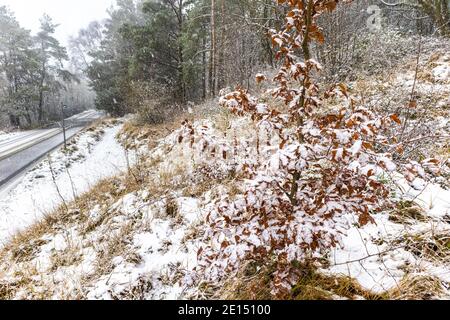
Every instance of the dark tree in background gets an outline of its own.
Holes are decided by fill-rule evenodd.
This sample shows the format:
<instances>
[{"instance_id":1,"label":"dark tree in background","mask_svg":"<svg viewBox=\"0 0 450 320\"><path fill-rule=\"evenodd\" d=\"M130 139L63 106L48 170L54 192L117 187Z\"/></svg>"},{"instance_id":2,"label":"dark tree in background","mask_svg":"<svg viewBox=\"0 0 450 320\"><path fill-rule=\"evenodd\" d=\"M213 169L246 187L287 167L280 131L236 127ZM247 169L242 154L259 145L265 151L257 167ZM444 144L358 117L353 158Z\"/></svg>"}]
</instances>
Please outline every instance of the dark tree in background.
<instances>
[{"instance_id":1,"label":"dark tree in background","mask_svg":"<svg viewBox=\"0 0 450 320\"><path fill-rule=\"evenodd\" d=\"M19 24L12 13L5 7L0 7L0 109L2 113L7 115L3 125L7 124L14 127L41 125L54 118L59 109L59 104L69 92L69 86L78 79L66 68L65 64L69 58L65 49L54 36L57 27L46 14L41 18L41 29L36 36L32 36L30 31L23 29Z\"/></svg>"},{"instance_id":2,"label":"dark tree in background","mask_svg":"<svg viewBox=\"0 0 450 320\"><path fill-rule=\"evenodd\" d=\"M250 90L255 85L254 74L262 69L272 73L279 66L267 36L270 30L281 28L287 7L278 5L272 0L118 0L108 11L109 17L104 21L94 21L69 40L70 57L54 36L56 27L48 16L43 17L41 31L34 37L19 25L11 12L4 7L0 9L0 95L3 120L13 126L42 124L54 118L59 100L65 100L72 112L92 106L93 95L87 89L88 84L94 93L96 107L118 117L130 112L141 114L144 121L158 122L189 103L198 103L216 97L221 89L232 88L239 84ZM405 1L381 0L360 0L319 17L327 42L311 45L311 55L328 68L323 78L334 81L340 79L354 80L361 74L373 72L380 68L390 68L387 64L406 54L400 42L416 35L448 37L450 27L449 2L445 0L409 0ZM366 10L376 4L381 10L381 30L374 34L366 25L371 13ZM383 59L375 51L384 48ZM71 72L67 71L69 59L71 63ZM72 82L80 78L80 84Z\"/></svg>"}]
</instances>

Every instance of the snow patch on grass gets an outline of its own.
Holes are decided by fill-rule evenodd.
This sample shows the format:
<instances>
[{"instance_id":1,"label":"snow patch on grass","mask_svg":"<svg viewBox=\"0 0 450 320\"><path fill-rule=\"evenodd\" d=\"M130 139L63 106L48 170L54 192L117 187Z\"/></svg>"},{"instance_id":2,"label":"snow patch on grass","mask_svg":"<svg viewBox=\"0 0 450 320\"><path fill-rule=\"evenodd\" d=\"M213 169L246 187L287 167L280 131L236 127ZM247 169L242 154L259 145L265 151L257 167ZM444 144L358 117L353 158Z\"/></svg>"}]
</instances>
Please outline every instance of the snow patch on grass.
<instances>
[{"instance_id":1,"label":"snow patch on grass","mask_svg":"<svg viewBox=\"0 0 450 320\"><path fill-rule=\"evenodd\" d=\"M110 274L102 275L88 290L87 299L107 299L125 297L137 282L144 277L151 289L141 293L140 299L180 299L185 297L187 288L183 288L179 281L183 275L180 271L192 269L196 264L198 245L195 241L184 241L190 228L201 220L199 215L198 200L188 198L181 198L178 200L180 221L176 222L172 220L157 218L151 212L146 218L148 223L146 231L138 232L133 235L130 244L130 249L142 259L137 263L131 263L121 256L116 257L112 260L113 268ZM125 214L131 211L124 211Z\"/></svg>"},{"instance_id":2,"label":"snow patch on grass","mask_svg":"<svg viewBox=\"0 0 450 320\"><path fill-rule=\"evenodd\" d=\"M0 200L0 243L4 243L18 231L25 228L55 209L64 202L70 202L77 196L91 189L99 180L118 173L128 168L124 150L115 138L122 125L117 125L109 128L98 128L92 131L84 131L76 136L66 152L62 148L53 153L49 157L28 173L18 185Z\"/></svg>"},{"instance_id":3,"label":"snow patch on grass","mask_svg":"<svg viewBox=\"0 0 450 320\"><path fill-rule=\"evenodd\" d=\"M446 235L450 239L450 227L444 217L449 216L450 208L450 190L445 190L435 184L431 184L419 190L409 187L404 197L406 199L414 199L422 208L428 218L426 222L412 221L409 225L396 223L390 221L388 212L374 216L376 224L371 224L361 228L353 227L344 238L344 248L333 250L330 256L331 267L324 271L336 274L344 274L356 279L365 289L380 293L397 288L404 277L412 274L435 277L441 281L443 287L449 288L450 280L450 241L443 244L442 248L434 247L435 235ZM438 259L428 256L422 247L416 250L413 243L420 243L425 234L430 234L428 241L431 246L431 251L436 251L436 255L442 255Z\"/></svg>"}]
</instances>

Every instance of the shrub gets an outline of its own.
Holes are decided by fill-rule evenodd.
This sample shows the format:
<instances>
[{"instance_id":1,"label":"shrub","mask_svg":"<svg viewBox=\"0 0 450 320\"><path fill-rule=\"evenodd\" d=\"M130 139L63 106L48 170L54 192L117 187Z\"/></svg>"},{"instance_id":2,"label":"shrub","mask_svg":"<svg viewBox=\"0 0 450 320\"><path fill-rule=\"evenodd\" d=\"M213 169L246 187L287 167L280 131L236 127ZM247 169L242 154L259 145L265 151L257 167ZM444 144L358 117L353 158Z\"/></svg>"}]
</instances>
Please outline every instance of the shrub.
<instances>
[{"instance_id":1,"label":"shrub","mask_svg":"<svg viewBox=\"0 0 450 320\"><path fill-rule=\"evenodd\" d=\"M132 83L129 95L127 101L130 107L137 115L140 122L148 124L159 124L163 123L178 110L173 103L173 99L171 97L171 92L168 87L162 84L154 82L138 82L140 81Z\"/></svg>"},{"instance_id":2,"label":"shrub","mask_svg":"<svg viewBox=\"0 0 450 320\"><path fill-rule=\"evenodd\" d=\"M382 173L405 169L411 182L422 171L419 164L395 164L391 156L400 149L390 128L401 123L398 115L379 116L363 106L359 106L356 99L350 96L344 83L323 91L314 83L313 74L323 69L310 55L309 44L314 41L321 43L325 40L316 20L323 12L335 10L338 0L301 1L297 0L277 0L287 8L286 24L281 31L271 30L272 41L282 65L274 81L279 86L271 91L274 97L284 102L285 107L279 109L263 103L241 88L222 97L219 103L236 115L249 117L257 124L254 138L238 137L231 143L211 134L208 126L192 124L186 121L177 133L177 143L186 143L202 155L215 156L215 161L234 166L237 178L241 176L246 192L237 196L222 195L207 216L208 227L205 233L205 246L198 250L199 264L197 269L203 278L218 282L237 271L244 261L256 261L265 265L276 265L271 285L273 294L283 296L300 280L301 274L295 265L308 261L320 261L328 250L342 244L342 238L350 224L357 223L360 227L373 222L372 213L391 205L388 186L377 179ZM266 132L269 137L266 145L261 144L260 132ZM299 52L304 56L305 61L300 61Z\"/></svg>"}]
</instances>

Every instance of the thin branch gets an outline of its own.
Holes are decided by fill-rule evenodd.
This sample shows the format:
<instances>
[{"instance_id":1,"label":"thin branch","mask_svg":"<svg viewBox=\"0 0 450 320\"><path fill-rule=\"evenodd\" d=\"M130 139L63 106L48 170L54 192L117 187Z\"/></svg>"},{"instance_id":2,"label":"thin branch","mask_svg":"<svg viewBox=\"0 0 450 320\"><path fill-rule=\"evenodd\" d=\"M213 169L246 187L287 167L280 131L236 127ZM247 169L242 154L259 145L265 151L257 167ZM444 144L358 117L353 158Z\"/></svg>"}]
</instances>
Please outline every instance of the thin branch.
<instances>
[{"instance_id":1,"label":"thin branch","mask_svg":"<svg viewBox=\"0 0 450 320\"><path fill-rule=\"evenodd\" d=\"M406 245L402 245L404 246L401 246L393 248L380 252L373 254L368 255L362 258L358 259L351 260L331 265L331 267L337 266L344 265L348 264L361 262L368 259L372 257L381 256L387 253L389 253L399 249L403 249L407 246Z\"/></svg>"}]
</instances>

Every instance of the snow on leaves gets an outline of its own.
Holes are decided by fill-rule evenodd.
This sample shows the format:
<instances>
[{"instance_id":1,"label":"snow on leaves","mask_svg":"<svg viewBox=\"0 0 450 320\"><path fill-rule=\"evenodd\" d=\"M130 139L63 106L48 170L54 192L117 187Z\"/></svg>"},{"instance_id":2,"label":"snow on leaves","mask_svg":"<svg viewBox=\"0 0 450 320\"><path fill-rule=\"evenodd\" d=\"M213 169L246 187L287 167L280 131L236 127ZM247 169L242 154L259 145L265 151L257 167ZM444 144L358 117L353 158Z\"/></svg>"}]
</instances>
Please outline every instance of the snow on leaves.
<instances>
[{"instance_id":1,"label":"snow on leaves","mask_svg":"<svg viewBox=\"0 0 450 320\"><path fill-rule=\"evenodd\" d=\"M324 40L320 29L316 24L316 19L322 12L334 10L338 1L314 0L305 1L279 0L278 3L289 7L285 27L279 32L272 30L272 41L283 64L274 80L278 85L272 92L273 98L282 100L287 107L278 109L262 103L242 88L222 96L219 104L238 116L250 118L256 123L256 145L254 155L249 152L251 146L255 141L238 136L232 145L211 135L207 126L194 126L186 121L178 133L178 143L185 142L202 154L211 154L221 161L233 163L238 177L246 177L243 181L245 193L236 196L222 195L208 215L204 242L209 244L199 250L199 267L203 279L220 280L239 268L243 260L247 259L276 264L273 283L273 293L278 294L290 289L300 276L292 266L294 262L321 258L327 250L341 244L341 238L348 226L348 214L358 218L360 226L373 222L370 212L383 210L389 204L389 187L378 179L379 171L390 172L402 169L411 182L417 175L424 176L421 164L395 164L390 146L398 143L392 135L392 128L402 123L397 115L381 116L362 106L351 96L345 84L338 84L332 88L322 92L311 76L322 69L319 63L309 57L309 42ZM259 136L262 129L270 136L277 136L279 140L268 139L266 148L261 146ZM323 107L328 98L338 103L336 107ZM434 160L428 160L428 167L432 169L438 167ZM307 59L303 63L298 57L299 49ZM264 81L265 77L258 74L257 79Z\"/></svg>"}]
</instances>

